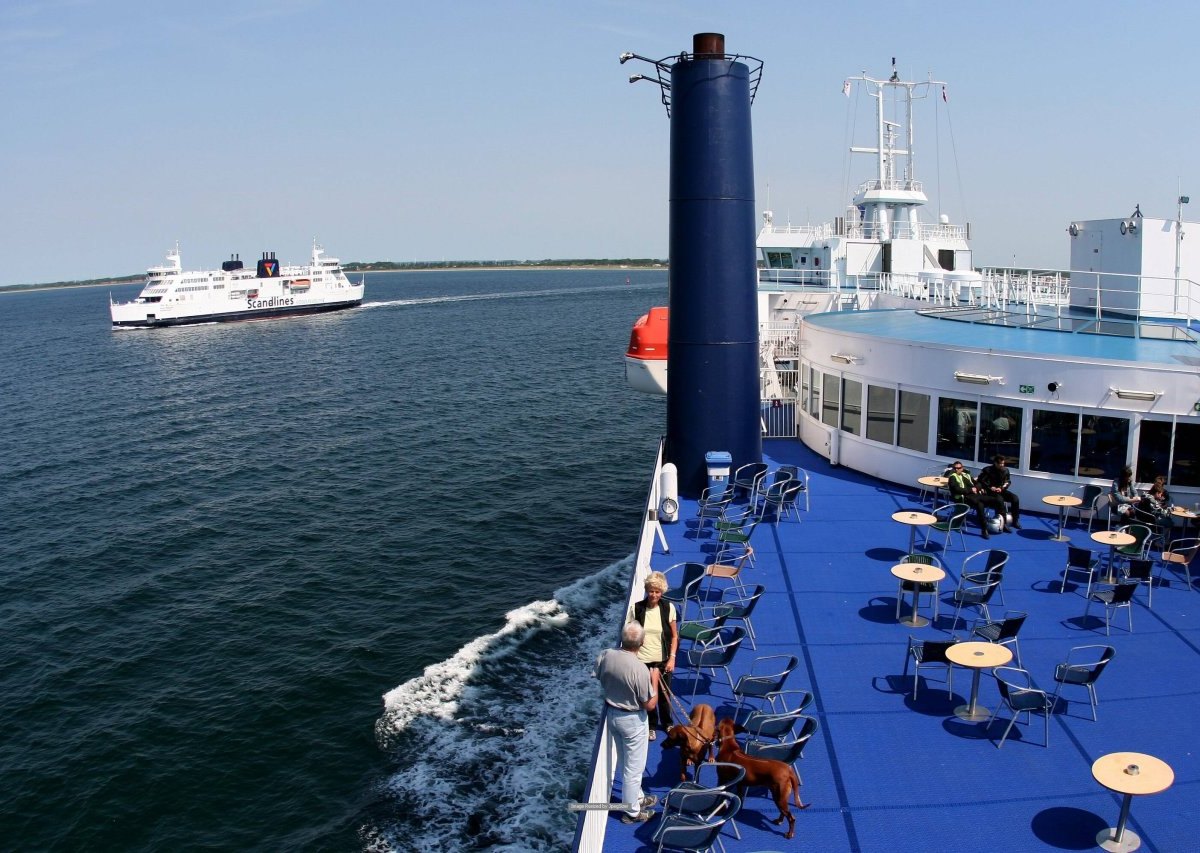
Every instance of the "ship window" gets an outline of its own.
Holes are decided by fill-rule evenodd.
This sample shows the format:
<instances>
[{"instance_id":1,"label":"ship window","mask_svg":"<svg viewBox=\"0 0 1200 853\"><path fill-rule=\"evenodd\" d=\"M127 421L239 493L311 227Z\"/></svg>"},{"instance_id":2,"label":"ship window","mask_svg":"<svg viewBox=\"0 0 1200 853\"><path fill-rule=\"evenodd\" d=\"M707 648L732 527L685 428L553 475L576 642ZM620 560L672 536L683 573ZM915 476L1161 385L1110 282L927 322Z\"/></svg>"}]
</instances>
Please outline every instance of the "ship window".
<instances>
[{"instance_id":1,"label":"ship window","mask_svg":"<svg viewBox=\"0 0 1200 853\"><path fill-rule=\"evenodd\" d=\"M1074 475L1079 421L1079 413L1047 410L1033 410L1029 469L1053 474Z\"/></svg>"},{"instance_id":2,"label":"ship window","mask_svg":"<svg viewBox=\"0 0 1200 853\"><path fill-rule=\"evenodd\" d=\"M1145 420L1140 424L1138 447L1136 458L1135 479L1139 482L1151 482L1157 474L1166 475L1170 468L1172 425L1169 421L1153 421Z\"/></svg>"},{"instance_id":3,"label":"ship window","mask_svg":"<svg viewBox=\"0 0 1200 853\"><path fill-rule=\"evenodd\" d=\"M819 418L820 414L821 392L821 373L816 369L809 366L810 384L811 396L809 400L809 404L806 410L809 415L814 418Z\"/></svg>"},{"instance_id":4,"label":"ship window","mask_svg":"<svg viewBox=\"0 0 1200 853\"><path fill-rule=\"evenodd\" d=\"M840 380L838 376L826 373L823 377L823 384L822 423L835 428L838 424L838 414L840 398Z\"/></svg>"},{"instance_id":5,"label":"ship window","mask_svg":"<svg viewBox=\"0 0 1200 853\"><path fill-rule=\"evenodd\" d=\"M1170 481L1174 486L1189 487L1200 486L1200 424L1189 422L1177 422L1175 431L1174 454L1170 475Z\"/></svg>"},{"instance_id":6,"label":"ship window","mask_svg":"<svg viewBox=\"0 0 1200 853\"><path fill-rule=\"evenodd\" d=\"M936 455L971 460L975 458L977 414L977 405L975 401L940 397L937 430Z\"/></svg>"},{"instance_id":7,"label":"ship window","mask_svg":"<svg viewBox=\"0 0 1200 853\"><path fill-rule=\"evenodd\" d=\"M1011 467L1019 464L1022 410L1015 406L984 403L981 407L980 430L980 447L979 460L990 464L993 457L1001 453Z\"/></svg>"},{"instance_id":8,"label":"ship window","mask_svg":"<svg viewBox=\"0 0 1200 853\"><path fill-rule=\"evenodd\" d=\"M862 435L862 382L846 379L844 383L843 407L841 429L855 435Z\"/></svg>"},{"instance_id":9,"label":"ship window","mask_svg":"<svg viewBox=\"0 0 1200 853\"><path fill-rule=\"evenodd\" d=\"M1088 416L1083 419L1083 427L1080 433L1080 449L1078 475L1085 477L1098 477L1106 479L1114 479L1126 463L1128 456L1130 420L1123 417Z\"/></svg>"},{"instance_id":10,"label":"ship window","mask_svg":"<svg viewBox=\"0 0 1200 853\"><path fill-rule=\"evenodd\" d=\"M873 386L868 386L867 399L867 411L866 438L888 444L894 444L896 415L896 391L892 388Z\"/></svg>"},{"instance_id":11,"label":"ship window","mask_svg":"<svg viewBox=\"0 0 1200 853\"><path fill-rule=\"evenodd\" d=\"M767 265L771 268L776 268L789 269L793 268L792 257L791 252L775 252L767 251Z\"/></svg>"},{"instance_id":12,"label":"ship window","mask_svg":"<svg viewBox=\"0 0 1200 853\"><path fill-rule=\"evenodd\" d=\"M922 453L927 453L928 449L929 418L930 412L930 395L901 390L899 394L900 412L898 436L899 446Z\"/></svg>"}]
</instances>

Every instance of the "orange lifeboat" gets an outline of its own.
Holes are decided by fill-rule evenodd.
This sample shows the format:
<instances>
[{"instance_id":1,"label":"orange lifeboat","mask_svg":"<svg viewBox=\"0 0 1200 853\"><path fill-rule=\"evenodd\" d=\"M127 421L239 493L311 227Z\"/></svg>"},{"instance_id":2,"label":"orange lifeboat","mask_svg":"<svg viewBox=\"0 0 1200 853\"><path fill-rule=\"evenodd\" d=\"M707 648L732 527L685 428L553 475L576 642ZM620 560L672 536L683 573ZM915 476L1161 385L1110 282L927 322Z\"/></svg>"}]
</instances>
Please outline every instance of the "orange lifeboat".
<instances>
[{"instance_id":1,"label":"orange lifeboat","mask_svg":"<svg viewBox=\"0 0 1200 853\"><path fill-rule=\"evenodd\" d=\"M645 393L665 394L668 348L668 309L665 305L652 308L634 323L625 359L627 383L634 389Z\"/></svg>"}]
</instances>

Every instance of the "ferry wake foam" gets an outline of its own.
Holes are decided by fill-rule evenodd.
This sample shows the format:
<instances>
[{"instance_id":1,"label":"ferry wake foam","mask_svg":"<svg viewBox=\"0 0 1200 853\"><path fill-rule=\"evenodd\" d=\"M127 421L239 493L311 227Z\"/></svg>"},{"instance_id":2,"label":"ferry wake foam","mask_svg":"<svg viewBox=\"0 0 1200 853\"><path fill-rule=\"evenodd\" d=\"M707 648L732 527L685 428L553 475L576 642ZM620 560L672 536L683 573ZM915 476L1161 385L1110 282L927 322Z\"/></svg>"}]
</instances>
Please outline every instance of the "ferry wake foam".
<instances>
[{"instance_id":1,"label":"ferry wake foam","mask_svg":"<svg viewBox=\"0 0 1200 853\"><path fill-rule=\"evenodd\" d=\"M619 625L632 558L628 558L557 591L551 601L536 601L507 613L505 625L494 633L472 640L451 658L436 664L383 696L385 709L376 726L377 741L396 759L396 769L384 784L376 822L358 830L364 849L372 851L456 851L472 846L528 851L557 851L569 848L575 821L565 804L581 797L580 780L562 768L587 766L599 713L590 662L614 641L613 625Z\"/></svg>"}]
</instances>

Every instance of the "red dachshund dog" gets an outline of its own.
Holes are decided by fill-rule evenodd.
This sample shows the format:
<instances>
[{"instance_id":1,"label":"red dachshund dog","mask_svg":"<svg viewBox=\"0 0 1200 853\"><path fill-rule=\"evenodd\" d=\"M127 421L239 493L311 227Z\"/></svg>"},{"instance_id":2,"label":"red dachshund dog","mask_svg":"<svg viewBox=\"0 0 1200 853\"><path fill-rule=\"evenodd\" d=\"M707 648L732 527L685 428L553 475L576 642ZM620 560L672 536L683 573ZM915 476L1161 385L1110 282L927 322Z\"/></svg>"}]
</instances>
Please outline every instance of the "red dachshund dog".
<instances>
[{"instance_id":1,"label":"red dachshund dog","mask_svg":"<svg viewBox=\"0 0 1200 853\"><path fill-rule=\"evenodd\" d=\"M670 727L666 738L661 745L665 749L678 746L681 752L681 781L688 781L688 765L694 766L697 773L701 763L708 760L715 735L715 713L710 705L699 703L693 709L689 717L691 725L675 725Z\"/></svg>"},{"instance_id":2,"label":"red dachshund dog","mask_svg":"<svg viewBox=\"0 0 1200 853\"><path fill-rule=\"evenodd\" d=\"M791 766L779 760L751 757L742 751L735 737L738 728L732 719L724 718L718 725L719 743L717 761L741 765L745 770L745 777L739 785L737 793L744 801L746 790L751 787L767 787L771 792L773 800L780 811L780 817L771 822L778 826L786 816L789 825L786 838L791 839L794 835L795 819L789 808L789 800L794 797L796 808L802 810L809 807L801 801L799 777Z\"/></svg>"}]
</instances>

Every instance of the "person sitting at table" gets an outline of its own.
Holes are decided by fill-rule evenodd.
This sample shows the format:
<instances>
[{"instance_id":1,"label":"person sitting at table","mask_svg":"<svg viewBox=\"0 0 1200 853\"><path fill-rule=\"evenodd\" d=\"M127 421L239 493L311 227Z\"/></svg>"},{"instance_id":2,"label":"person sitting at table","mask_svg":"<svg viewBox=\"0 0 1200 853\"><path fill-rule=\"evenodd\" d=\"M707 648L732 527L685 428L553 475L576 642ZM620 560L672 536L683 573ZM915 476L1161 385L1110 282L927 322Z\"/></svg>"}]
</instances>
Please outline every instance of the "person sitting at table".
<instances>
[{"instance_id":1,"label":"person sitting at table","mask_svg":"<svg viewBox=\"0 0 1200 853\"><path fill-rule=\"evenodd\" d=\"M1139 508L1151 514L1160 521L1166 519L1170 515L1171 501L1169 493L1165 487L1165 475L1157 475L1147 493L1140 501Z\"/></svg>"},{"instance_id":2,"label":"person sitting at table","mask_svg":"<svg viewBox=\"0 0 1200 853\"><path fill-rule=\"evenodd\" d=\"M1003 503L1000 498L984 491L965 470L961 462L955 461L948 475L948 488L952 500L974 508L983 539L990 538L985 510L989 507L1003 514Z\"/></svg>"},{"instance_id":3,"label":"person sitting at table","mask_svg":"<svg viewBox=\"0 0 1200 853\"><path fill-rule=\"evenodd\" d=\"M1139 499L1133 481L1133 470L1131 466L1125 466L1117 479L1113 481L1110 491L1110 497L1113 511L1122 516L1131 516L1139 503Z\"/></svg>"},{"instance_id":4,"label":"person sitting at table","mask_svg":"<svg viewBox=\"0 0 1200 853\"><path fill-rule=\"evenodd\" d=\"M1007 466L1007 458L1002 454L998 454L993 457L992 464L981 471L977 482L989 495L1000 498L1002 505L999 512L1003 512L1003 503L1008 504L1011 509L1012 520L1010 526L1006 524L1003 528L1005 532L1022 528L1019 522L1020 512L1020 504L1019 499L1010 489L1011 478Z\"/></svg>"}]
</instances>

